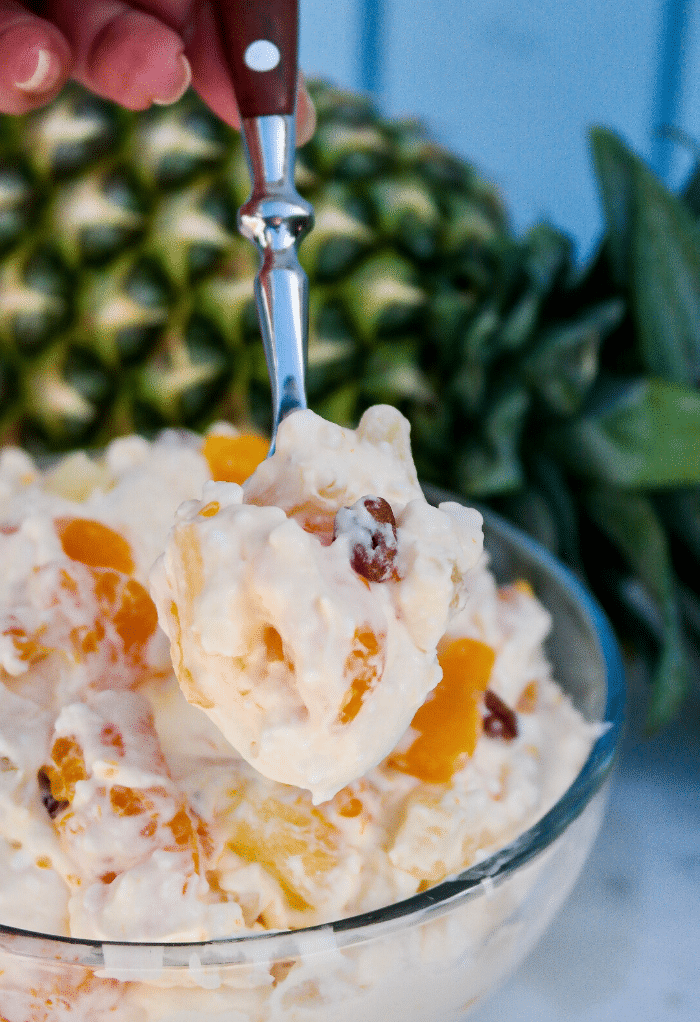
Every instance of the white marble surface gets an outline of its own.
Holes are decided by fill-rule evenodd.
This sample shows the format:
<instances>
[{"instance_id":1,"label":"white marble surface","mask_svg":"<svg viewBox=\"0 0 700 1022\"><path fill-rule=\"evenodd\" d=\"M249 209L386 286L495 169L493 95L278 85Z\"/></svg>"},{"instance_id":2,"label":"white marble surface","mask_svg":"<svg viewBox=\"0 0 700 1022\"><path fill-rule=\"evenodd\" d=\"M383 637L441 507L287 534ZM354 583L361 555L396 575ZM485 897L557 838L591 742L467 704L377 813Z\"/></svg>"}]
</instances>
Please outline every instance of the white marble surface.
<instances>
[{"instance_id":1,"label":"white marble surface","mask_svg":"<svg viewBox=\"0 0 700 1022\"><path fill-rule=\"evenodd\" d=\"M469 1022L696 1022L700 1019L700 697L689 704L683 721L658 738L640 737L639 700L632 692L629 730L612 784L607 815L587 867L560 915L515 976L469 1017Z\"/></svg>"}]
</instances>

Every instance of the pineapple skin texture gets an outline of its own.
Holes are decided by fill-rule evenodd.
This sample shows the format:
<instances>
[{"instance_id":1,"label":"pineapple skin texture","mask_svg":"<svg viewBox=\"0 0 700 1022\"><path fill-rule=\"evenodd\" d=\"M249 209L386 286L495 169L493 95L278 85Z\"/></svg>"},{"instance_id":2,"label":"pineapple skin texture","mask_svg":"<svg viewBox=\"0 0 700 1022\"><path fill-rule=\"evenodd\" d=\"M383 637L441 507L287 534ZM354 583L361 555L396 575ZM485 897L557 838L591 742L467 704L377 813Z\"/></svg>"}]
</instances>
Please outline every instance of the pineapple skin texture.
<instances>
[{"instance_id":1,"label":"pineapple skin texture","mask_svg":"<svg viewBox=\"0 0 700 1022\"><path fill-rule=\"evenodd\" d=\"M0 126L0 439L43 452L104 443L116 435L182 425L200 429L221 418L265 430L269 422L269 387L253 302L257 255L236 231L236 212L249 193L248 173L239 137L190 94L174 106L133 115L72 86L48 107L21 118L3 117ZM319 115L316 136L297 156L297 186L314 205L317 225L299 252L310 279L309 403L323 417L353 426L369 403L395 403L412 419L419 455L424 434L429 448L423 461L431 465L438 447L444 463L455 423L442 411L445 379L453 371L463 327L502 286L512 255L505 211L494 188L453 155L431 142L418 122L383 121L368 99L317 82L310 84Z\"/></svg>"}]
</instances>

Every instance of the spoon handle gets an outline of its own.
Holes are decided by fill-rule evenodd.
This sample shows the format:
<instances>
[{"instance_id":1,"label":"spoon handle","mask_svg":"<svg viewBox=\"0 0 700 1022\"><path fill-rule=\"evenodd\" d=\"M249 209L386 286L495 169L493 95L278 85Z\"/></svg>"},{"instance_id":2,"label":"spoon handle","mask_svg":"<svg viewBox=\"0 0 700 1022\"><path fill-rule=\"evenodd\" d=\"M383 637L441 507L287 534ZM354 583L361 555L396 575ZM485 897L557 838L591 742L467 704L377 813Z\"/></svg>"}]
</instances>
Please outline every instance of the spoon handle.
<instances>
[{"instance_id":1,"label":"spoon handle","mask_svg":"<svg viewBox=\"0 0 700 1022\"><path fill-rule=\"evenodd\" d=\"M296 100L298 64L298 0L217 0L215 7L240 114L244 118L281 114L293 114Z\"/></svg>"},{"instance_id":2,"label":"spoon handle","mask_svg":"<svg viewBox=\"0 0 700 1022\"><path fill-rule=\"evenodd\" d=\"M308 325L308 282L296 256L298 244L314 223L312 209L294 188L295 118L297 83L298 0L218 0L216 6L242 123L242 131L252 184L252 195L238 212L239 231L259 248L260 267L255 284L256 303L272 390L272 454L279 422L292 410L306 407L305 376Z\"/></svg>"}]
</instances>

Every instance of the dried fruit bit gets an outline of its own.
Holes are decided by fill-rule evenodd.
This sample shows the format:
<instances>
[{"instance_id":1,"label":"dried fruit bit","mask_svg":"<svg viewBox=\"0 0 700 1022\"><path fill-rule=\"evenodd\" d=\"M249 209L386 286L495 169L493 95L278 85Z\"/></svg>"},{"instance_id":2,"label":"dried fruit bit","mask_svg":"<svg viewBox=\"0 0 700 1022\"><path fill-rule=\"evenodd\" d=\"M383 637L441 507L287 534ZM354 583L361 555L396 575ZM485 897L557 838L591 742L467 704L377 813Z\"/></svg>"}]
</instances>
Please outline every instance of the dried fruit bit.
<instances>
[{"instance_id":1,"label":"dried fruit bit","mask_svg":"<svg viewBox=\"0 0 700 1022\"><path fill-rule=\"evenodd\" d=\"M65 554L72 559L91 567L112 569L125 574L132 574L135 568L130 546L126 539L114 530L97 521L86 519L63 519L56 519L55 526Z\"/></svg>"},{"instance_id":2,"label":"dried fruit bit","mask_svg":"<svg viewBox=\"0 0 700 1022\"><path fill-rule=\"evenodd\" d=\"M384 498L372 496L364 496L349 508L341 508L335 515L333 540L342 535L349 535L351 542L350 564L356 573L371 582L382 582L394 577L394 562L397 550L397 532L395 518L390 505Z\"/></svg>"},{"instance_id":3,"label":"dried fruit bit","mask_svg":"<svg viewBox=\"0 0 700 1022\"><path fill-rule=\"evenodd\" d=\"M267 456L270 442L262 437L251 434L243 434L235 437L215 434L206 437L201 452L208 462L213 480L231 482L242 484Z\"/></svg>"},{"instance_id":4,"label":"dried fruit bit","mask_svg":"<svg viewBox=\"0 0 700 1022\"><path fill-rule=\"evenodd\" d=\"M69 807L70 803L66 800L59 800L54 797L51 790L51 782L48 773L42 767L37 774L37 779L41 798L49 817L53 820L62 812Z\"/></svg>"},{"instance_id":5,"label":"dried fruit bit","mask_svg":"<svg viewBox=\"0 0 700 1022\"><path fill-rule=\"evenodd\" d=\"M389 758L389 765L429 783L447 783L475 749L482 727L479 705L481 697L487 687L495 659L495 651L489 646L472 638L462 638L450 642L439 654L438 659L443 671L443 678L416 713L410 727L418 733L406 752L394 753Z\"/></svg>"},{"instance_id":6,"label":"dried fruit bit","mask_svg":"<svg viewBox=\"0 0 700 1022\"><path fill-rule=\"evenodd\" d=\"M492 690L486 690L484 702L487 711L483 721L484 733L491 738L499 738L510 741L518 737L518 727L516 714Z\"/></svg>"}]
</instances>

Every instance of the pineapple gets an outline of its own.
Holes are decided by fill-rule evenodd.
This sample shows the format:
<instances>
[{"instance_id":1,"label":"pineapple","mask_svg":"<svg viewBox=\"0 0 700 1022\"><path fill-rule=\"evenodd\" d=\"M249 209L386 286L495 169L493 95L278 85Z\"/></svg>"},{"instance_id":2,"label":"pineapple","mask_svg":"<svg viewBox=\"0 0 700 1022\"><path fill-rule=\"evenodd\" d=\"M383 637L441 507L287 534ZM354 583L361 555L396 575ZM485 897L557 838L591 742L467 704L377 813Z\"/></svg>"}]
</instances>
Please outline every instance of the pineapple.
<instances>
[{"instance_id":1,"label":"pineapple","mask_svg":"<svg viewBox=\"0 0 700 1022\"><path fill-rule=\"evenodd\" d=\"M577 272L571 240L546 222L517 239L496 190L469 166L432 142L418 122L384 120L367 98L311 82L319 120L315 136L297 155L297 188L315 207L316 225L299 252L310 279L309 404L324 417L353 426L366 406L380 401L397 405L410 418L415 459L422 480L491 503L592 579L607 608L639 649L641 619L656 668L650 719L660 724L678 710L686 684L683 628L700 615L696 573L686 567L700 562L700 469L691 447L700 430L695 319L700 273L691 216L612 135L599 132L593 145L609 227L606 245L589 271ZM72 87L39 113L0 119L0 438L42 453L102 443L117 434L183 425L197 429L223 417L256 432L270 428L269 386L252 298L257 254L235 231L236 212L250 190L240 139L190 93L177 104L134 115ZM681 341L657 339L668 304ZM685 300L673 300L672 281L683 273ZM601 546L611 555L599 571ZM675 562L686 566L678 586Z\"/></svg>"},{"instance_id":2,"label":"pineapple","mask_svg":"<svg viewBox=\"0 0 700 1022\"><path fill-rule=\"evenodd\" d=\"M235 229L236 212L250 188L240 137L217 120L192 94L175 106L130 115L73 87L45 110L21 119L4 118L0 178L0 323L2 384L0 423L3 438L50 450L103 441L116 433L182 423L198 427L221 415L263 429L269 424L269 390L251 292L257 256ZM310 404L324 416L354 422L365 403L381 398L427 410L436 405L444 353L435 359L427 354L451 321L494 289L508 243L505 213L494 190L467 167L429 142L417 124L382 122L367 100L317 84L313 89L319 116L318 134L298 156L298 187L315 206L316 228L301 248L301 258L311 282L308 388ZM441 310L430 337L424 327ZM469 290L454 291L457 275Z\"/></svg>"}]
</instances>

